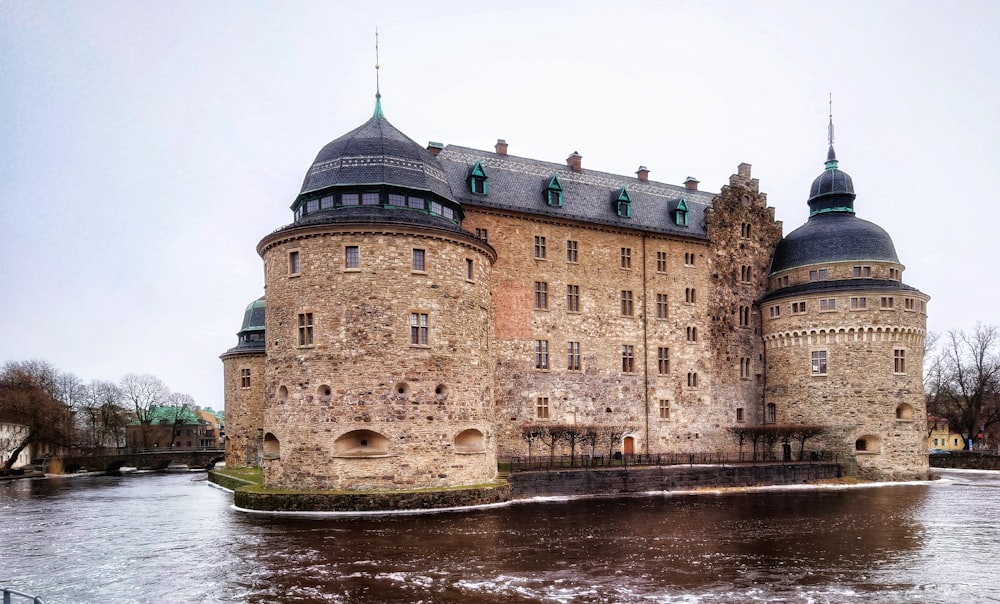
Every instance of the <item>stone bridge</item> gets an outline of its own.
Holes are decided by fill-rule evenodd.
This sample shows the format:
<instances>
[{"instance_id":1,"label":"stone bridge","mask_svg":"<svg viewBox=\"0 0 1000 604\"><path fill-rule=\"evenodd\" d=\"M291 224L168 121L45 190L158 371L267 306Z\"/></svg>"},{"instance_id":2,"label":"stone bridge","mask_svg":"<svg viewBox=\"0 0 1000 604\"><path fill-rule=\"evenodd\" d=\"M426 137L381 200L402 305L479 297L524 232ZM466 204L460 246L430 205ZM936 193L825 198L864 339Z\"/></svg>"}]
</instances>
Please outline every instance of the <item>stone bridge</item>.
<instances>
[{"instance_id":1,"label":"stone bridge","mask_svg":"<svg viewBox=\"0 0 1000 604\"><path fill-rule=\"evenodd\" d=\"M225 459L225 449L211 449L160 451L104 453L95 455L72 455L56 457L49 461L48 471L59 470L56 466L60 463L64 472L75 472L79 470L116 472L120 467L132 467L149 470L164 470L171 465L185 464L192 468L205 468Z\"/></svg>"}]
</instances>

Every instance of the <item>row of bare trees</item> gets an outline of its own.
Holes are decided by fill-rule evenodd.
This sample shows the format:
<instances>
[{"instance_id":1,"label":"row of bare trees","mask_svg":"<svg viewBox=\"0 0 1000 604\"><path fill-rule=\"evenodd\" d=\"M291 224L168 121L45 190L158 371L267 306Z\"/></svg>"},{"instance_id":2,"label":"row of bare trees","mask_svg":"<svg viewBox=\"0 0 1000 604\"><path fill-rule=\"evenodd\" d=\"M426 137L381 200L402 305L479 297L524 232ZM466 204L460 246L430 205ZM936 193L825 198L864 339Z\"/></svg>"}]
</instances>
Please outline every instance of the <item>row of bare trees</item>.
<instances>
[{"instance_id":1,"label":"row of bare trees","mask_svg":"<svg viewBox=\"0 0 1000 604\"><path fill-rule=\"evenodd\" d=\"M182 410L196 408L192 396L173 392L159 379L151 375L128 374L117 383L101 380L83 381L73 374L60 371L45 360L9 361L0 368L0 422L8 426L0 435L0 470L9 470L23 450L33 445L48 451L69 450L85 451L126 446L126 426L135 421L140 424L140 446L149 447L149 426L156 409L162 407L178 409L178 419Z\"/></svg>"},{"instance_id":2,"label":"row of bare trees","mask_svg":"<svg viewBox=\"0 0 1000 604\"><path fill-rule=\"evenodd\" d=\"M593 424L587 425L565 424L537 424L527 423L521 427L521 437L527 443L529 460L532 456L533 445L537 442L548 448L550 460L554 458L557 450L561 448L570 450L571 463L575 463L576 452L578 448L583 452L589 452L592 457L597 456L597 450L608 451L608 458L613 457L615 447L621 443L622 439L635 431L635 427L625 424Z\"/></svg>"},{"instance_id":3,"label":"row of bare trees","mask_svg":"<svg viewBox=\"0 0 1000 604\"><path fill-rule=\"evenodd\" d=\"M738 446L741 458L745 446L751 446L754 461L760 458L765 459L772 455L777 444L787 445L798 444L798 450L797 459L803 460L807 440L826 434L827 428L820 425L782 425L770 424L764 425L737 426L726 428L729 435Z\"/></svg>"},{"instance_id":4,"label":"row of bare trees","mask_svg":"<svg viewBox=\"0 0 1000 604\"><path fill-rule=\"evenodd\" d=\"M1000 424L1000 327L979 324L972 332L952 330L939 337L928 335L925 378L925 389L928 413L947 422L950 429L960 433L964 442L977 441L983 443L989 433L997 441ZM981 433L985 439L978 438Z\"/></svg>"}]
</instances>

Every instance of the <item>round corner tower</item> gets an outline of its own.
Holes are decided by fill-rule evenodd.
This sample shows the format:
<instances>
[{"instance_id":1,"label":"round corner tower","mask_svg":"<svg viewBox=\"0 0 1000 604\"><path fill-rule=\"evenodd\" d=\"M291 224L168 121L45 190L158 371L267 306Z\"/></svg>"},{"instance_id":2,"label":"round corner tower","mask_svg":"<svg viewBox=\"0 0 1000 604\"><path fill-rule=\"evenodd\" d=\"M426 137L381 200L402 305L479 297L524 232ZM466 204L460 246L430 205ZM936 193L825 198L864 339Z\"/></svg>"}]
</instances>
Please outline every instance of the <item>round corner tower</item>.
<instances>
[{"instance_id":1,"label":"round corner tower","mask_svg":"<svg viewBox=\"0 0 1000 604\"><path fill-rule=\"evenodd\" d=\"M293 203L294 222L263 238L257 247L264 263L267 305L264 380L263 462L266 486L363 490L461 486L489 481L496 473L492 381L490 271L496 255L489 245L461 229L462 208L454 198L436 157L397 130L384 118L378 103L372 119L322 148L308 171L301 191Z\"/></svg>"},{"instance_id":2,"label":"round corner tower","mask_svg":"<svg viewBox=\"0 0 1000 604\"><path fill-rule=\"evenodd\" d=\"M853 183L849 175L839 169L831 141L825 171L813 181L809 201L810 219L779 242L772 261L767 292L760 301L767 368L764 407L766 423L815 425L826 429L825 444L836 452L853 456L863 477L877 479L926 478L928 467L925 432L926 416L922 369L928 295L902 283L903 269L889 235L879 226L855 216Z\"/></svg>"},{"instance_id":3,"label":"round corner tower","mask_svg":"<svg viewBox=\"0 0 1000 604\"><path fill-rule=\"evenodd\" d=\"M263 296L249 304L246 308L241 328L238 334L238 344L220 356L224 367L224 390L225 420L227 435L225 442L226 464L230 467L255 466L260 464L260 430L263 424L263 392L265 356L265 301Z\"/></svg>"}]
</instances>

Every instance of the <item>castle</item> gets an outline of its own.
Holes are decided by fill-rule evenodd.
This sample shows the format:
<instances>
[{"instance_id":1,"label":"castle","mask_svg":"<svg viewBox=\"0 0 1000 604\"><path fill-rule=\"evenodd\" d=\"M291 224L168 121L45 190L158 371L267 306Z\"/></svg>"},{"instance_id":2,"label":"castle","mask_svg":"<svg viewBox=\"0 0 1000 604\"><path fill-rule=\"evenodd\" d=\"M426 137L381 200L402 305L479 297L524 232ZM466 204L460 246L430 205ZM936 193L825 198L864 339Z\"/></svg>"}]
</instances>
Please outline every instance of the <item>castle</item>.
<instances>
[{"instance_id":1,"label":"castle","mask_svg":"<svg viewBox=\"0 0 1000 604\"><path fill-rule=\"evenodd\" d=\"M903 267L885 230L855 216L853 183L837 162L831 137L825 168L811 185L808 221L786 236L745 163L717 193L704 192L693 177L678 186L653 181L643 166L632 177L587 170L576 151L562 164L512 156L501 139L492 152L436 143L421 147L388 122L378 97L372 119L321 148L291 206L295 221L265 236L256 248L264 263L266 295L247 306L237 345L223 354L229 466L263 464L265 485L283 488L364 490L450 487L485 483L495 477L498 456L526 454L523 426L551 423L630 426L619 438L618 451L629 453L733 451L732 426L800 424L824 426L823 446L855 459L863 477L899 479L927 476L922 363L928 295L902 283Z\"/></svg>"}]
</instances>

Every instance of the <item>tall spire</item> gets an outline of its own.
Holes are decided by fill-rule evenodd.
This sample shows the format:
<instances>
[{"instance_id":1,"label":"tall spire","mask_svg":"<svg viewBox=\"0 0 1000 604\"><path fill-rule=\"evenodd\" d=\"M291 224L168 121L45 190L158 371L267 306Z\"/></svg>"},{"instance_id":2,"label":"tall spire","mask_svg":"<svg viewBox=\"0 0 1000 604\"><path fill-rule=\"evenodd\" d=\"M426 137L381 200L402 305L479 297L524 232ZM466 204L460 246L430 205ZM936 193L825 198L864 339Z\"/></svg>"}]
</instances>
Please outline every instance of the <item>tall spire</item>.
<instances>
[{"instance_id":1,"label":"tall spire","mask_svg":"<svg viewBox=\"0 0 1000 604\"><path fill-rule=\"evenodd\" d=\"M832 120L832 91L829 95L829 113L828 136L828 156L825 165L827 169L837 169L838 163L833 146L834 142L834 128Z\"/></svg>"},{"instance_id":2,"label":"tall spire","mask_svg":"<svg viewBox=\"0 0 1000 604\"><path fill-rule=\"evenodd\" d=\"M379 80L379 70L380 66L379 64L378 41L378 32L376 27L375 34L375 47L376 61L375 65L376 75L376 93L375 97L376 99L375 108L373 116L375 118L380 118L384 117L381 106L381 98Z\"/></svg>"}]
</instances>

